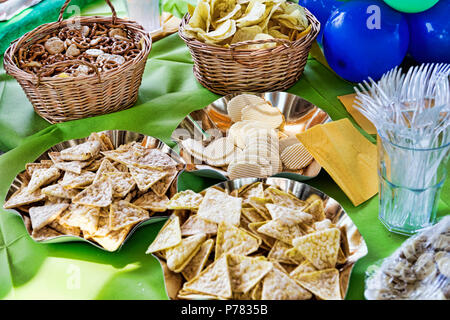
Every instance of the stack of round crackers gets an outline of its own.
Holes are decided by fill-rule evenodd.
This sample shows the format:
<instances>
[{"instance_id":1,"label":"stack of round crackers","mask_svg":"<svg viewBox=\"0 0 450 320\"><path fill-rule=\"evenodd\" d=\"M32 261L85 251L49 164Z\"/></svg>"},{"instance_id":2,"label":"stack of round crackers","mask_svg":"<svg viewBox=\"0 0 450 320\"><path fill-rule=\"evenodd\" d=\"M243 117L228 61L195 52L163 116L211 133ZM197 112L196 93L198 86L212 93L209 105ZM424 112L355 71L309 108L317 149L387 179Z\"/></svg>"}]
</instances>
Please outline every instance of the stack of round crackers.
<instances>
[{"instance_id":1,"label":"stack of round crackers","mask_svg":"<svg viewBox=\"0 0 450 320\"><path fill-rule=\"evenodd\" d=\"M241 94L232 98L227 105L227 111L232 123L225 137L219 137L206 144L202 141L195 140L191 138L181 141L181 149L190 156L194 158L194 164L203 163L225 170L230 179L249 177L268 177L284 171L302 174L304 169L313 161L313 157L298 140L295 136L289 135L284 132L285 118L278 108L272 106L271 103L259 96L251 94Z\"/></svg>"},{"instance_id":2,"label":"stack of round crackers","mask_svg":"<svg viewBox=\"0 0 450 320\"><path fill-rule=\"evenodd\" d=\"M190 190L180 192L173 197L166 206L174 212L147 250L159 258L171 272L179 274L182 283L174 299L218 299L271 300L340 299L346 294L341 292L340 273L346 263L350 254L345 227L336 227L327 217L323 200L318 195L312 195L304 201L275 187L256 182L242 187L230 194L217 187L212 187L201 193L196 193ZM174 275L166 277L166 281L172 281ZM174 283L166 283L169 287L173 288Z\"/></svg>"},{"instance_id":3,"label":"stack of round crackers","mask_svg":"<svg viewBox=\"0 0 450 320\"><path fill-rule=\"evenodd\" d=\"M181 165L168 154L158 149L148 148L138 142L132 142L115 148L108 135L93 133L86 141L58 152L48 152L49 160L42 160L38 163L30 163L26 165L26 171L21 174L22 186L4 203L4 208L18 210L25 220L30 222L30 232L33 238L38 241L46 240L65 235L81 237L89 240L109 251L117 250L133 227L156 213L165 213L167 208L169 189L178 174Z\"/></svg>"}]
</instances>

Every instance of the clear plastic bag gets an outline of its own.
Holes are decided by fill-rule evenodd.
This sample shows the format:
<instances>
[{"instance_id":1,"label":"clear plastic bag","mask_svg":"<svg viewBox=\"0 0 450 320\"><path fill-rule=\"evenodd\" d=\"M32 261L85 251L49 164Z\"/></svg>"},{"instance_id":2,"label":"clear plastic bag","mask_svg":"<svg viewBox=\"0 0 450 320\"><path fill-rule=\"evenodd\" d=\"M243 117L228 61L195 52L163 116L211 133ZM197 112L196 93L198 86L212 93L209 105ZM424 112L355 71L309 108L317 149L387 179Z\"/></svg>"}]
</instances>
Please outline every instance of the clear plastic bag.
<instances>
[{"instance_id":1,"label":"clear plastic bag","mask_svg":"<svg viewBox=\"0 0 450 320\"><path fill-rule=\"evenodd\" d=\"M450 300L450 216L446 216L440 220L437 224L424 230L408 239L389 257L369 267L366 272L365 293L365 298L369 300Z\"/></svg>"}]
</instances>

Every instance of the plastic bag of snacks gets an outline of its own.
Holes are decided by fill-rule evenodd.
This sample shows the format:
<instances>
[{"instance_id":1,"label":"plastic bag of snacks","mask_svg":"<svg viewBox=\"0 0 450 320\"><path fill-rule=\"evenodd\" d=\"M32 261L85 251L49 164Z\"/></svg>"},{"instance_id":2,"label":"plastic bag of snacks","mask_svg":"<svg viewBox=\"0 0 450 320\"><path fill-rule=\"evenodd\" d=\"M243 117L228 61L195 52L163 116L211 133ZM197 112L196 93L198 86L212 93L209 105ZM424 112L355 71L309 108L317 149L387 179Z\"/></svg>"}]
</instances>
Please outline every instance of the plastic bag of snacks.
<instances>
[{"instance_id":1,"label":"plastic bag of snacks","mask_svg":"<svg viewBox=\"0 0 450 320\"><path fill-rule=\"evenodd\" d=\"M426 229L405 241L401 247L394 252L391 256L368 268L366 274L366 279L365 298L371 300L450 300L450 216L446 216L440 222L433 226Z\"/></svg>"}]
</instances>

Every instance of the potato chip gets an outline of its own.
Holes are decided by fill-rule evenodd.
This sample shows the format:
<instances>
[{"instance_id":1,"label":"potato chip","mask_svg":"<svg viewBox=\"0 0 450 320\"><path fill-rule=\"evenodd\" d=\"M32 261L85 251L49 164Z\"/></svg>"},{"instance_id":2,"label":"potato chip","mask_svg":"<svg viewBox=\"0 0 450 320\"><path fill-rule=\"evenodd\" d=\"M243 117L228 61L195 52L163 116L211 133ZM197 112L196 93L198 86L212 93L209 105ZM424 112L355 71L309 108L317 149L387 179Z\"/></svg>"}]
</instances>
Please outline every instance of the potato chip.
<instances>
[{"instance_id":1,"label":"potato chip","mask_svg":"<svg viewBox=\"0 0 450 320\"><path fill-rule=\"evenodd\" d=\"M4 203L3 208L7 209L16 208L21 206L26 205L46 199L46 195L41 193L39 189L32 193L29 193L27 188L26 185L24 185L19 189Z\"/></svg>"},{"instance_id":2,"label":"potato chip","mask_svg":"<svg viewBox=\"0 0 450 320\"><path fill-rule=\"evenodd\" d=\"M170 200L167 205L168 210L169 209L174 209L181 210L179 209L193 210L197 210L199 207L204 197L200 194L196 193L191 190L187 190L176 193Z\"/></svg>"},{"instance_id":3,"label":"potato chip","mask_svg":"<svg viewBox=\"0 0 450 320\"><path fill-rule=\"evenodd\" d=\"M182 236L188 236L200 233L204 233L211 236L217 234L217 224L206 220L202 218L197 215L191 215L185 222L181 227L181 232Z\"/></svg>"},{"instance_id":4,"label":"potato chip","mask_svg":"<svg viewBox=\"0 0 450 320\"><path fill-rule=\"evenodd\" d=\"M109 206L111 204L113 191L111 183L107 177L104 176L76 195L72 200L73 203L76 203L90 206L105 207Z\"/></svg>"},{"instance_id":5,"label":"potato chip","mask_svg":"<svg viewBox=\"0 0 450 320\"><path fill-rule=\"evenodd\" d=\"M189 291L193 293L204 293L210 295L217 296L223 298L231 298L232 296L231 281L228 269L227 259L225 255L222 258L217 260L209 266L194 278L190 281L186 282L183 286L183 290Z\"/></svg>"},{"instance_id":6,"label":"potato chip","mask_svg":"<svg viewBox=\"0 0 450 320\"><path fill-rule=\"evenodd\" d=\"M208 32L203 35L201 35L207 43L215 43L220 42L232 36L233 36L236 31L236 24L235 20L230 19L218 25L216 29L213 31Z\"/></svg>"},{"instance_id":7,"label":"potato chip","mask_svg":"<svg viewBox=\"0 0 450 320\"><path fill-rule=\"evenodd\" d=\"M63 150L59 153L62 160L67 160L71 161L73 160L84 161L90 159L99 153L101 145L98 141L88 141Z\"/></svg>"},{"instance_id":8,"label":"potato chip","mask_svg":"<svg viewBox=\"0 0 450 320\"><path fill-rule=\"evenodd\" d=\"M70 204L68 208L61 216L59 220L60 224L72 227L77 227L84 231L92 234L96 232L98 228L98 223L100 212L100 207L92 207L76 204Z\"/></svg>"},{"instance_id":9,"label":"potato chip","mask_svg":"<svg viewBox=\"0 0 450 320\"><path fill-rule=\"evenodd\" d=\"M200 249L192 258L183 269L182 273L185 279L188 281L192 280L195 277L202 271L211 253L214 246L214 239L208 239L201 245Z\"/></svg>"},{"instance_id":10,"label":"potato chip","mask_svg":"<svg viewBox=\"0 0 450 320\"><path fill-rule=\"evenodd\" d=\"M160 196L156 194L152 191L148 191L143 195L136 199L133 203L135 205L147 210L150 210L156 212L163 212L167 210L167 204L169 201L168 197L166 195Z\"/></svg>"},{"instance_id":11,"label":"potato chip","mask_svg":"<svg viewBox=\"0 0 450 320\"><path fill-rule=\"evenodd\" d=\"M232 180L241 178L252 177L266 177L267 173L260 164L252 162L241 161L235 162L230 163L227 171L230 179Z\"/></svg>"},{"instance_id":12,"label":"potato chip","mask_svg":"<svg viewBox=\"0 0 450 320\"><path fill-rule=\"evenodd\" d=\"M154 184L158 181L165 177L169 173L166 171L162 171L157 169L143 168L135 167L130 165L129 168L130 172L138 187L140 191L146 191Z\"/></svg>"},{"instance_id":13,"label":"potato chip","mask_svg":"<svg viewBox=\"0 0 450 320\"><path fill-rule=\"evenodd\" d=\"M120 201L113 202L110 207L109 226L111 230L116 230L121 229L125 227L132 226L140 222L149 218L149 214L148 211L123 200L118 200Z\"/></svg>"},{"instance_id":14,"label":"potato chip","mask_svg":"<svg viewBox=\"0 0 450 320\"><path fill-rule=\"evenodd\" d=\"M247 146L245 142L247 136L245 132L249 131L253 129L260 129L267 130L267 126L264 122L258 121L248 120L244 120L235 123L230 127L228 131L228 135L234 142L237 147L243 149Z\"/></svg>"},{"instance_id":15,"label":"potato chip","mask_svg":"<svg viewBox=\"0 0 450 320\"><path fill-rule=\"evenodd\" d=\"M42 186L54 181L60 176L60 172L58 168L50 167L52 168L44 169L38 169L34 171L29 183L28 184L27 188L29 193L32 193Z\"/></svg>"},{"instance_id":16,"label":"potato chip","mask_svg":"<svg viewBox=\"0 0 450 320\"><path fill-rule=\"evenodd\" d=\"M193 12L189 21L189 25L194 28L198 28L207 31L209 30L209 25L211 17L210 12L210 7L207 1L199 1Z\"/></svg>"},{"instance_id":17,"label":"potato chip","mask_svg":"<svg viewBox=\"0 0 450 320\"><path fill-rule=\"evenodd\" d=\"M231 281L232 292L246 293L250 291L266 274L272 270L272 263L260 257L247 257L242 255L232 254L226 254Z\"/></svg>"},{"instance_id":18,"label":"potato chip","mask_svg":"<svg viewBox=\"0 0 450 320\"><path fill-rule=\"evenodd\" d=\"M222 166L227 165L231 162L235 155L235 149L234 142L228 137L223 137L214 140L210 143L208 145L204 150L203 157L205 162L212 165L217 166Z\"/></svg>"},{"instance_id":19,"label":"potato chip","mask_svg":"<svg viewBox=\"0 0 450 320\"><path fill-rule=\"evenodd\" d=\"M227 112L229 116L233 122L237 122L242 120L242 110L246 107L251 106L255 106L266 103L264 99L258 96L251 94L239 94L231 99L227 104ZM258 26L253 26L253 27L241 29L241 33L247 31L253 28L260 29ZM252 40L253 36L251 39L239 40L241 41Z\"/></svg>"},{"instance_id":20,"label":"potato chip","mask_svg":"<svg viewBox=\"0 0 450 320\"><path fill-rule=\"evenodd\" d=\"M247 8L245 15L240 18L235 22L237 22L237 26L240 28L248 26L255 25L262 21L266 12L266 5L263 3L255 0L251 0L250 3Z\"/></svg>"},{"instance_id":21,"label":"potato chip","mask_svg":"<svg viewBox=\"0 0 450 320\"><path fill-rule=\"evenodd\" d=\"M290 224L280 220L281 219L271 220L266 223L260 227L257 231L266 235L282 241L288 244L292 244L292 240L303 235L303 234L300 228L297 224Z\"/></svg>"},{"instance_id":22,"label":"potato chip","mask_svg":"<svg viewBox=\"0 0 450 320\"><path fill-rule=\"evenodd\" d=\"M215 258L216 260L221 257L222 254L227 253L232 253L244 255L247 255L256 251L257 251L262 241L243 229L229 224L225 222L219 223L217 234L215 252Z\"/></svg>"},{"instance_id":23,"label":"potato chip","mask_svg":"<svg viewBox=\"0 0 450 320\"><path fill-rule=\"evenodd\" d=\"M242 205L242 199L230 196L225 193L215 189L211 188L207 190L207 191L199 207L198 212L198 216L206 220L217 223L226 222L232 225L237 226L239 225Z\"/></svg>"},{"instance_id":24,"label":"potato chip","mask_svg":"<svg viewBox=\"0 0 450 320\"><path fill-rule=\"evenodd\" d=\"M306 167L313 161L313 157L304 146L300 143L296 143L296 144L289 146L283 150L280 157L284 165L287 169L296 170L301 169Z\"/></svg>"},{"instance_id":25,"label":"potato chip","mask_svg":"<svg viewBox=\"0 0 450 320\"><path fill-rule=\"evenodd\" d=\"M254 39L256 35L262 33L263 31L261 27L257 25L253 25L255 26L243 27L238 29L234 35L230 43L232 44L245 41L252 40ZM230 116L232 120L236 122L241 120L240 113L239 111L239 117L232 117ZM247 49L247 45L243 47L238 47L238 49ZM228 114L230 115L230 109L228 104Z\"/></svg>"},{"instance_id":26,"label":"potato chip","mask_svg":"<svg viewBox=\"0 0 450 320\"><path fill-rule=\"evenodd\" d=\"M311 293L304 289L292 279L283 271L281 266L274 265L272 269L264 278L263 281L261 296L261 300L304 300L309 299L312 297Z\"/></svg>"},{"instance_id":27,"label":"potato chip","mask_svg":"<svg viewBox=\"0 0 450 320\"><path fill-rule=\"evenodd\" d=\"M339 271L333 267L329 269L321 270L308 273L304 273L298 276L295 280L299 283L305 288L310 291L316 296L321 299L326 300L340 300L342 299L340 291L339 278Z\"/></svg>"},{"instance_id":28,"label":"potato chip","mask_svg":"<svg viewBox=\"0 0 450 320\"><path fill-rule=\"evenodd\" d=\"M50 185L42 189L41 190L42 194L49 196L67 199L70 199L76 196L79 192L78 190L72 189L65 189L61 184L55 183L57 184Z\"/></svg>"},{"instance_id":29,"label":"potato chip","mask_svg":"<svg viewBox=\"0 0 450 320\"><path fill-rule=\"evenodd\" d=\"M196 234L181 240L181 243L174 247L167 249L165 253L168 268L173 271L178 273L182 271L184 268L196 254L200 249L206 238L206 234Z\"/></svg>"},{"instance_id":30,"label":"potato chip","mask_svg":"<svg viewBox=\"0 0 450 320\"><path fill-rule=\"evenodd\" d=\"M146 252L146 254L152 253L170 248L175 246L181 243L181 234L179 218L175 216L169 219L159 232L155 239L149 247Z\"/></svg>"},{"instance_id":31,"label":"potato chip","mask_svg":"<svg viewBox=\"0 0 450 320\"><path fill-rule=\"evenodd\" d=\"M44 227L49 224L57 218L69 205L64 203L60 204L54 204L41 206L31 207L29 213L33 230L38 230Z\"/></svg>"},{"instance_id":32,"label":"potato chip","mask_svg":"<svg viewBox=\"0 0 450 320\"><path fill-rule=\"evenodd\" d=\"M332 268L336 266L338 252L340 245L340 230L336 228L331 228L323 231L319 231L296 238L292 242L294 247L319 270L328 268Z\"/></svg>"}]
</instances>

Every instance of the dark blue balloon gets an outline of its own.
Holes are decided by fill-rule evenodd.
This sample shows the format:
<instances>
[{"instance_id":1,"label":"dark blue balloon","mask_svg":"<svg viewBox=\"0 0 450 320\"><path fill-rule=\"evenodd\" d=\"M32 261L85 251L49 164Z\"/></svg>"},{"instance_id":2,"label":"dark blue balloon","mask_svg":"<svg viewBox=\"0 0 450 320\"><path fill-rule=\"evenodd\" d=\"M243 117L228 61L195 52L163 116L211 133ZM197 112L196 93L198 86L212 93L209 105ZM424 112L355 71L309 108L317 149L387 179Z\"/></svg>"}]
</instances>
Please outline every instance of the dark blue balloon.
<instances>
[{"instance_id":1,"label":"dark blue balloon","mask_svg":"<svg viewBox=\"0 0 450 320\"><path fill-rule=\"evenodd\" d=\"M321 24L321 28L319 33L317 37L317 41L322 44L322 40L323 30L325 25L332 12L338 8L343 2L336 0L299 0L299 5L300 5L306 8L318 19Z\"/></svg>"},{"instance_id":2,"label":"dark blue balloon","mask_svg":"<svg viewBox=\"0 0 450 320\"><path fill-rule=\"evenodd\" d=\"M409 33L407 19L400 13L392 9L381 1L365 1L353 1L345 3L332 13L324 28L323 43L324 54L328 63L333 70L344 79L354 82L359 82L370 77L377 81L383 74L401 63L407 52L409 40Z\"/></svg>"},{"instance_id":3,"label":"dark blue balloon","mask_svg":"<svg viewBox=\"0 0 450 320\"><path fill-rule=\"evenodd\" d=\"M428 62L437 62L450 63L450 0L441 0L429 10L419 13L407 15L410 31L410 39L409 52L416 61L421 63Z\"/></svg>"}]
</instances>

